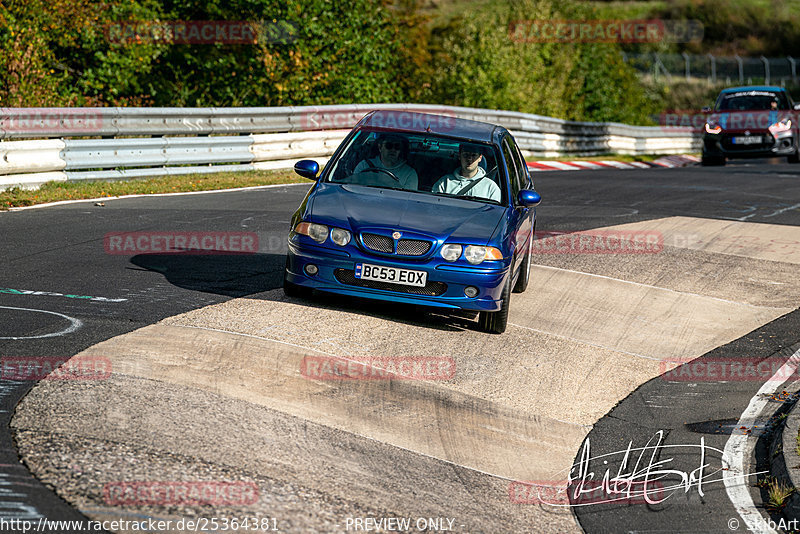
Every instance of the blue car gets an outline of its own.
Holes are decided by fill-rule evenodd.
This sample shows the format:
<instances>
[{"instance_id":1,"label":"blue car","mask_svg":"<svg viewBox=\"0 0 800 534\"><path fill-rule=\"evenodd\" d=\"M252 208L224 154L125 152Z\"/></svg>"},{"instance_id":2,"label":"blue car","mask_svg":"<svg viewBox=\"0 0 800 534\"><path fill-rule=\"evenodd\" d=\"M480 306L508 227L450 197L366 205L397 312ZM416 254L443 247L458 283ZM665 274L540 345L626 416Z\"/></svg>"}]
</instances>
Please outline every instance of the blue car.
<instances>
[{"instance_id":1,"label":"blue car","mask_svg":"<svg viewBox=\"0 0 800 534\"><path fill-rule=\"evenodd\" d=\"M294 166L297 173L316 182L292 217L283 289L289 297L307 296L312 290L452 310L477 311L480 328L493 334L506 331L511 293L524 291L529 282L536 207L541 198L534 190L526 164L512 135L502 126L439 115L393 111L374 111L364 117L346 137L320 175L317 162L303 159Z\"/></svg>"}]
</instances>

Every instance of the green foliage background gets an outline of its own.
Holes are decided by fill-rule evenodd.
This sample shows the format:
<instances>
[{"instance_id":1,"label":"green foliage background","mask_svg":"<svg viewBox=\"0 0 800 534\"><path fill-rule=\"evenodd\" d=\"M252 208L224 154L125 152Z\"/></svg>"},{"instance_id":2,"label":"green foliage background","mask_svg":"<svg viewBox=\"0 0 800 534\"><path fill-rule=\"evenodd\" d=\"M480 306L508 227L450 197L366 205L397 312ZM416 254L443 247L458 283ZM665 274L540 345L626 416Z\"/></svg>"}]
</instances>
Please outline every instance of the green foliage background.
<instances>
[{"instance_id":1,"label":"green foliage background","mask_svg":"<svg viewBox=\"0 0 800 534\"><path fill-rule=\"evenodd\" d=\"M659 105L656 97L646 94L632 70L623 62L617 44L542 44L514 42L509 36L509 23L515 20L592 18L592 12L573 0L506 0L493 4L491 9L465 9L447 21L432 21L421 12L418 0L351 0L347 3L330 0L212 0L203 4L186 0L100 0L0 0L0 107L91 106L276 106L391 102L419 102L524 111L568 119L646 124ZM170 20L212 20L255 21L285 25L285 39L263 39L251 45L214 44L194 45L145 42L110 42L106 34L110 24L121 21L165 21Z\"/></svg>"}]
</instances>

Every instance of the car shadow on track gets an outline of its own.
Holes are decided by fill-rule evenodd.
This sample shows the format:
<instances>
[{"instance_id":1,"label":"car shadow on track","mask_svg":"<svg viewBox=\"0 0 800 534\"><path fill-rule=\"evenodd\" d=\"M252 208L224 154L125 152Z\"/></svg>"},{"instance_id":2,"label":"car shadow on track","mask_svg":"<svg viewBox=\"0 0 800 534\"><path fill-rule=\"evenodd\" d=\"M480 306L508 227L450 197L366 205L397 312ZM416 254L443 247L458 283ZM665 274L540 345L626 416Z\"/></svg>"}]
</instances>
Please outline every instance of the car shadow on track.
<instances>
[{"instance_id":1,"label":"car shadow on track","mask_svg":"<svg viewBox=\"0 0 800 534\"><path fill-rule=\"evenodd\" d=\"M284 254L141 254L130 258L132 264L144 269L162 274L169 283L187 290L216 294L236 298L248 297L279 302L287 301L313 309L325 309L356 313L400 323L447 331L478 330L474 312L460 312L444 313L431 308L316 292L307 298L288 298L281 292L272 292L282 287L285 258Z\"/></svg>"},{"instance_id":2,"label":"car shadow on track","mask_svg":"<svg viewBox=\"0 0 800 534\"><path fill-rule=\"evenodd\" d=\"M131 263L144 269L161 273L170 284L189 290L217 294L236 298L272 290L282 287L285 256L272 254L142 254L134 256L130 259Z\"/></svg>"},{"instance_id":3,"label":"car shadow on track","mask_svg":"<svg viewBox=\"0 0 800 534\"><path fill-rule=\"evenodd\" d=\"M287 297L280 292L276 301L286 301L316 309L334 310L359 314L398 323L444 331L478 330L478 325L476 321L477 313L473 312L456 310L448 311L439 311L433 308L421 306L339 295L315 291L311 296L299 298ZM268 299L274 295L266 296Z\"/></svg>"}]
</instances>

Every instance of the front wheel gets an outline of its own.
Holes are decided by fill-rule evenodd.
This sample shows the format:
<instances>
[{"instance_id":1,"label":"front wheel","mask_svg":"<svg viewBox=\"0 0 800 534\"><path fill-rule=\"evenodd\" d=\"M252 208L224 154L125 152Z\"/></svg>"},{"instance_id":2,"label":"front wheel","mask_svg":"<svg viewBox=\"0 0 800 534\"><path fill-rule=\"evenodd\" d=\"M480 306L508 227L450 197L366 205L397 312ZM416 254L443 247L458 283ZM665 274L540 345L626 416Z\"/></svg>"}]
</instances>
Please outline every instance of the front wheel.
<instances>
[{"instance_id":1,"label":"front wheel","mask_svg":"<svg viewBox=\"0 0 800 534\"><path fill-rule=\"evenodd\" d=\"M796 163L800 163L800 145L799 143L798 147L793 154L789 155L787 158L787 162L790 163L794 164Z\"/></svg>"},{"instance_id":2,"label":"front wheel","mask_svg":"<svg viewBox=\"0 0 800 534\"><path fill-rule=\"evenodd\" d=\"M286 296L294 298L300 298L309 297L313 290L293 283L288 281L287 277L289 265L289 258L287 256L283 282L283 291Z\"/></svg>"},{"instance_id":3,"label":"front wheel","mask_svg":"<svg viewBox=\"0 0 800 534\"><path fill-rule=\"evenodd\" d=\"M531 257L532 247L532 243L535 228L532 228L526 253L520 271L517 281L512 291L514 293L523 293L526 289L528 285L530 277L530 271L532 259Z\"/></svg>"},{"instance_id":4,"label":"front wheel","mask_svg":"<svg viewBox=\"0 0 800 534\"><path fill-rule=\"evenodd\" d=\"M724 155L723 157L717 156L708 156L704 153L702 154L701 163L702 166L724 166L726 161Z\"/></svg>"},{"instance_id":5,"label":"front wheel","mask_svg":"<svg viewBox=\"0 0 800 534\"><path fill-rule=\"evenodd\" d=\"M510 303L511 289L511 272L509 274L501 296L502 300L502 304L501 309L495 312L480 312L479 317L479 325L482 330L488 333L497 334L501 334L505 331L507 326Z\"/></svg>"}]
</instances>

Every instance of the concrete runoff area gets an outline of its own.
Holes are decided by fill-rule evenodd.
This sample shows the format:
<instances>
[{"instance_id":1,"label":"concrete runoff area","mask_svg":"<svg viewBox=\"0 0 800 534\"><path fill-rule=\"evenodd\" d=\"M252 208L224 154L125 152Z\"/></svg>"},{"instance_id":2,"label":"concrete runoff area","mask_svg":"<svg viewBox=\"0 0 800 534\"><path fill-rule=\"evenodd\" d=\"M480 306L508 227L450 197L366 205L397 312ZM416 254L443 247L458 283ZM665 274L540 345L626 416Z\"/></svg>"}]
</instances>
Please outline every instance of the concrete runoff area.
<instances>
[{"instance_id":1,"label":"concrete runoff area","mask_svg":"<svg viewBox=\"0 0 800 534\"><path fill-rule=\"evenodd\" d=\"M22 456L34 474L93 519L137 513L161 517L262 514L277 518L285 531L343 531L347 517L455 517L454 531L580 531L567 508L511 501L509 483L530 480L540 484L564 482L582 440L593 423L639 385L673 367L739 337L795 308L800 291L794 254L773 245L777 235L785 247L800 241L800 230L785 226L675 217L597 229L612 232L659 232L664 247L650 253L537 253L528 291L512 297L509 329L501 336L482 335L463 320L432 312L397 311L390 306L329 299L289 300L278 290L202 308L100 343L75 357L100 356L110 358L113 374L109 380L41 381L20 404L12 424ZM110 506L103 500L103 485L114 480L254 480L260 489L258 503L233 509L192 507ZM301 375L304 358L451 358L456 372L439 380L320 380ZM748 236L751 247L736 246L739 237Z\"/></svg>"}]
</instances>

